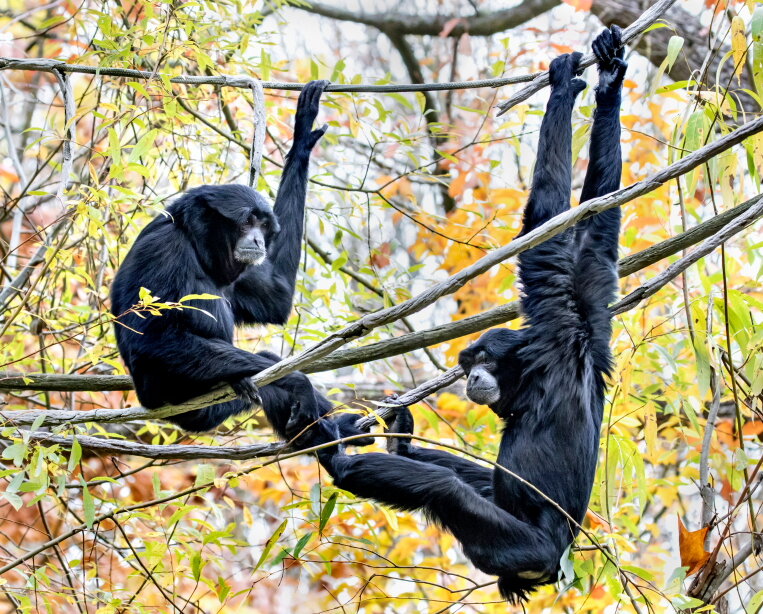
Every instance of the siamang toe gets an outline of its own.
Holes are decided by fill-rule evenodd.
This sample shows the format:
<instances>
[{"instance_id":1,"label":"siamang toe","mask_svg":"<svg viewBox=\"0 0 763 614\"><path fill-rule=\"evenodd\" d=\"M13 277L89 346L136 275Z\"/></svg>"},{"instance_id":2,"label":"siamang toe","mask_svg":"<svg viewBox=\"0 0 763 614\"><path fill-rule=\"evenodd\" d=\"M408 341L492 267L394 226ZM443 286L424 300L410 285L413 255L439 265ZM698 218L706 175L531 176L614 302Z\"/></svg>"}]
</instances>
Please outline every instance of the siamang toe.
<instances>
[{"instance_id":1,"label":"siamang toe","mask_svg":"<svg viewBox=\"0 0 763 614\"><path fill-rule=\"evenodd\" d=\"M230 384L237 395L240 399L250 405L261 405L262 401L257 387L249 376L238 380L231 381Z\"/></svg>"},{"instance_id":2,"label":"siamang toe","mask_svg":"<svg viewBox=\"0 0 763 614\"><path fill-rule=\"evenodd\" d=\"M407 406L398 406L394 418L386 431L390 433L413 434L414 422L411 412ZM410 438L398 437L391 438L387 438L387 449L390 454L404 455L409 452L411 444Z\"/></svg>"},{"instance_id":3,"label":"siamang toe","mask_svg":"<svg viewBox=\"0 0 763 614\"><path fill-rule=\"evenodd\" d=\"M362 429L358 428L356 424L360 417L356 414L350 413L333 413L330 418L338 430L339 434L342 438L369 433L370 427L366 427ZM362 446L366 446L374 443L374 436L370 436L350 440L345 445Z\"/></svg>"}]
</instances>

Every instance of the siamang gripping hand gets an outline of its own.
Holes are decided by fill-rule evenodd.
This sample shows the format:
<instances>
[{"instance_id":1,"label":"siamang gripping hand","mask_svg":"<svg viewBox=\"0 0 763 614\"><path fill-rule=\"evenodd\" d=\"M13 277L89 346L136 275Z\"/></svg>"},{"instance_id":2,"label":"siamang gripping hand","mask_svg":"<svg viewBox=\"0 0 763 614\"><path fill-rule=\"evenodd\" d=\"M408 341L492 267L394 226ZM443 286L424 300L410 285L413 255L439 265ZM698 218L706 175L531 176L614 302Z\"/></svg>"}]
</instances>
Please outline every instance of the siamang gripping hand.
<instances>
[{"instance_id":1,"label":"siamang gripping hand","mask_svg":"<svg viewBox=\"0 0 763 614\"><path fill-rule=\"evenodd\" d=\"M624 48L622 44L622 30L614 24L609 30L604 30L594 41L592 47L598 61L599 81L596 91L597 105L608 104L619 104L623 80L628 65L624 60Z\"/></svg>"},{"instance_id":2,"label":"siamang gripping hand","mask_svg":"<svg viewBox=\"0 0 763 614\"><path fill-rule=\"evenodd\" d=\"M570 54L564 54L554 59L551 63L549 69L549 77L551 88L551 96L570 94L573 99L584 90L587 84L583 79L574 78L582 74L582 70L579 69L579 64L583 54L579 52L574 52Z\"/></svg>"},{"instance_id":3,"label":"siamang gripping hand","mask_svg":"<svg viewBox=\"0 0 763 614\"><path fill-rule=\"evenodd\" d=\"M308 83L302 90L298 99L294 130L294 142L293 151L303 151L309 154L315 145L326 132L328 125L324 124L316 130L311 130L319 111L321 95L330 82L326 79Z\"/></svg>"}]
</instances>

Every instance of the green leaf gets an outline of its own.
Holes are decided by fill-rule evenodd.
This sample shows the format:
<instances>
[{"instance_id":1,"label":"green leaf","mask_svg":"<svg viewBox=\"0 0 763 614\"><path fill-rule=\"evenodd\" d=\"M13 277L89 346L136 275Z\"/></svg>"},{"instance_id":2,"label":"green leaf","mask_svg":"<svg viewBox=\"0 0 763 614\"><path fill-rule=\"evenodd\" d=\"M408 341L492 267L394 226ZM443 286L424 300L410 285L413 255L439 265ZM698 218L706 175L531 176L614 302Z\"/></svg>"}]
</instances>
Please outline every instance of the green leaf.
<instances>
[{"instance_id":1,"label":"green leaf","mask_svg":"<svg viewBox=\"0 0 763 614\"><path fill-rule=\"evenodd\" d=\"M76 437L74 436L71 448L69 458L67 469L68 472L72 472L78 465L80 461L82 454L82 449Z\"/></svg>"},{"instance_id":2,"label":"green leaf","mask_svg":"<svg viewBox=\"0 0 763 614\"><path fill-rule=\"evenodd\" d=\"M18 495L5 491L7 492L0 493L0 495L8 501L13 508L17 511L22 507L23 503L23 499Z\"/></svg>"},{"instance_id":3,"label":"green leaf","mask_svg":"<svg viewBox=\"0 0 763 614\"><path fill-rule=\"evenodd\" d=\"M112 164L117 166L121 165L121 146L118 135L114 129L110 127L108 130L109 144L109 149L108 151L109 155L112 159Z\"/></svg>"},{"instance_id":4,"label":"green leaf","mask_svg":"<svg viewBox=\"0 0 763 614\"><path fill-rule=\"evenodd\" d=\"M754 42L752 45L752 70L755 87L759 95L763 97L763 42Z\"/></svg>"},{"instance_id":5,"label":"green leaf","mask_svg":"<svg viewBox=\"0 0 763 614\"><path fill-rule=\"evenodd\" d=\"M203 560L200 552L196 552L193 556L191 560L191 569L194 580L197 582L200 580L202 569L206 565L206 561Z\"/></svg>"},{"instance_id":6,"label":"green leaf","mask_svg":"<svg viewBox=\"0 0 763 614\"><path fill-rule=\"evenodd\" d=\"M321 511L320 517L319 532L322 533L324 529L334 510L338 496L338 492L334 492L329 498Z\"/></svg>"},{"instance_id":7,"label":"green leaf","mask_svg":"<svg viewBox=\"0 0 763 614\"><path fill-rule=\"evenodd\" d=\"M256 571L264 563L273 547L285 530L287 524L287 520L284 520L268 540L259 559L256 564L253 571Z\"/></svg>"},{"instance_id":8,"label":"green leaf","mask_svg":"<svg viewBox=\"0 0 763 614\"><path fill-rule=\"evenodd\" d=\"M214 466L209 464L202 464L197 467L197 473L194 485L196 487L211 483L214 479L216 474Z\"/></svg>"},{"instance_id":9,"label":"green leaf","mask_svg":"<svg viewBox=\"0 0 763 614\"><path fill-rule=\"evenodd\" d=\"M131 163L137 163L141 157L145 155L150 149L154 148L155 139L158 133L158 129L153 129L142 137L133 148L130 154L129 161Z\"/></svg>"},{"instance_id":10,"label":"green leaf","mask_svg":"<svg viewBox=\"0 0 763 614\"><path fill-rule=\"evenodd\" d=\"M763 6L758 6L753 13L751 24L751 33L753 41L759 43L763 43Z\"/></svg>"},{"instance_id":11,"label":"green leaf","mask_svg":"<svg viewBox=\"0 0 763 614\"><path fill-rule=\"evenodd\" d=\"M684 37L674 35L669 39L666 58L667 62L667 71L669 72L672 68L684 44Z\"/></svg>"},{"instance_id":12,"label":"green leaf","mask_svg":"<svg viewBox=\"0 0 763 614\"><path fill-rule=\"evenodd\" d=\"M292 556L297 559L302 550L307 544L310 540L314 534L313 532L309 532L301 537L295 546L293 550Z\"/></svg>"},{"instance_id":13,"label":"green leaf","mask_svg":"<svg viewBox=\"0 0 763 614\"><path fill-rule=\"evenodd\" d=\"M30 431L36 431L42 425L45 420L47 416L48 415L44 413L34 420L30 428Z\"/></svg>"},{"instance_id":14,"label":"green leaf","mask_svg":"<svg viewBox=\"0 0 763 614\"><path fill-rule=\"evenodd\" d=\"M763 603L763 589L754 595L750 600L746 606L745 609L746 614L758 614L762 611Z\"/></svg>"},{"instance_id":15,"label":"green leaf","mask_svg":"<svg viewBox=\"0 0 763 614\"><path fill-rule=\"evenodd\" d=\"M88 528L92 528L95 518L95 509L94 500L90 492L84 479L81 479L83 500L83 507L85 523Z\"/></svg>"},{"instance_id":16,"label":"green leaf","mask_svg":"<svg viewBox=\"0 0 763 614\"><path fill-rule=\"evenodd\" d=\"M28 449L24 443L20 442L17 442L5 448L2 453L2 458L8 459L13 461L15 466L20 467L22 465Z\"/></svg>"}]
</instances>

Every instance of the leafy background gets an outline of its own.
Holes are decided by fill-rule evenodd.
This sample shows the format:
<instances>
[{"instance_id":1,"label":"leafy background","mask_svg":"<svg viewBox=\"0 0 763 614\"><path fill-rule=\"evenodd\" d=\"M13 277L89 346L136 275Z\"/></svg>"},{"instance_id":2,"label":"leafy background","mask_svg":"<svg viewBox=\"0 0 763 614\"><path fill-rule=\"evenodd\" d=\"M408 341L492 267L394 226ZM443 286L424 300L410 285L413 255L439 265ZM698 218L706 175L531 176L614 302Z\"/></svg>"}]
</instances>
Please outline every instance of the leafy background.
<instances>
[{"instance_id":1,"label":"leafy background","mask_svg":"<svg viewBox=\"0 0 763 614\"><path fill-rule=\"evenodd\" d=\"M0 7L0 57L59 58L75 64L142 69L158 76L152 80L71 74L76 113L68 125L56 75L38 71L0 70L3 134L0 143L0 278L5 288L47 238L50 246L29 283L0 311L0 370L11 373L125 373L114 344L108 297L112 275L140 229L181 191L203 183L246 182L254 113L249 89L170 83L168 75L245 75L297 83L324 77L336 83L433 82L520 75L544 69L556 54L586 48L602 26L643 8L639 2L463 2L356 2L345 6L239 2L7 0ZM2 611L111 612L176 611L311 612L506 612L492 578L473 569L452 537L415 515L400 514L334 489L313 458L181 462L109 455L35 442L10 425L2 430L0 481L0 567L59 537L64 538L0 577ZM759 611L763 600L761 556L748 554L714 596L697 595L691 580L746 546L763 522L758 477L763 433L760 228L754 226L672 281L655 296L616 318L613 345L616 363L605 410L599 468L586 526L598 545L580 536L559 584L542 589L526 607L529 612ZM313 157L304 252L295 307L287 326L237 330L236 344L289 356L363 314L404 300L511 240L518 233L546 96L543 92L498 118L494 108L513 88L410 94L326 94L320 115L331 127ZM763 10L755 1L680 2L630 51L623 114L624 185L632 184L760 114L763 91ZM763 136L756 135L702 167L624 206L621 256L644 250L760 193ZM379 401L389 392L410 389L447 367L477 334L406 354L311 376L339 404ZM486 407L467 402L460 383L413 408L419 435L493 460L501 424ZM508 261L407 320L372 331L361 345L471 316L519 297L513 263ZM268 427L258 415L234 421L216 433L192 438L162 423L73 427L57 431L155 443L245 444L269 439ZM138 404L133 392L0 391L2 410L122 408ZM295 93L266 89L267 136L260 190L273 194L290 139ZM593 96L585 91L573 119L576 189L585 173ZM703 528L700 471L703 450L709 470L714 526ZM663 270L675 255L621 280L623 296ZM63 191L62 154L68 129L72 130L72 172ZM494 30L480 35L464 31L473 16L493 16ZM719 418L707 430L714 398ZM497 17L506 13L516 20L503 27ZM418 32L416 16L430 29Z\"/></svg>"}]
</instances>

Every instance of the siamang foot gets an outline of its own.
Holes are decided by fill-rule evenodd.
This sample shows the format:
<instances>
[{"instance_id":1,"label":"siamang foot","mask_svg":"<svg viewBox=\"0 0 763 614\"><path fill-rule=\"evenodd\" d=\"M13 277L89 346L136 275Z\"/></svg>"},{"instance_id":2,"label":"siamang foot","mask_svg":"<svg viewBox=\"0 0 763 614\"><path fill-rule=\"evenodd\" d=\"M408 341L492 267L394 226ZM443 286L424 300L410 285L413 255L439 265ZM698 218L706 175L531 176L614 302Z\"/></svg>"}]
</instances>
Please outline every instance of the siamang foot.
<instances>
[{"instance_id":1,"label":"siamang foot","mask_svg":"<svg viewBox=\"0 0 763 614\"><path fill-rule=\"evenodd\" d=\"M584 80L575 77L583 73L579 68L579 64L582 57L581 52L576 52L569 54L564 54L554 59L549 68L549 78L552 90L559 93L570 92L574 98L579 93L587 86Z\"/></svg>"},{"instance_id":2,"label":"siamang foot","mask_svg":"<svg viewBox=\"0 0 763 614\"><path fill-rule=\"evenodd\" d=\"M258 388L253 382L249 376L238 380L234 380L229 382L231 386L239 398L250 405L261 405L262 403Z\"/></svg>"},{"instance_id":3,"label":"siamang foot","mask_svg":"<svg viewBox=\"0 0 763 614\"><path fill-rule=\"evenodd\" d=\"M619 94L627 67L627 63L623 60L624 54L624 48L622 44L622 30L614 24L610 29L605 29L594 41L592 45L593 51L597 58L599 71L599 83L597 89L597 99Z\"/></svg>"},{"instance_id":4,"label":"siamang foot","mask_svg":"<svg viewBox=\"0 0 763 614\"><path fill-rule=\"evenodd\" d=\"M412 434L414 427L414 421L411 412L407 406L398 406L395 415L387 430L388 433ZM411 447L411 442L410 438L398 437L391 437L387 439L387 451L391 454L405 456L409 454ZM397 399L397 395L393 395L389 400Z\"/></svg>"},{"instance_id":5,"label":"siamang foot","mask_svg":"<svg viewBox=\"0 0 763 614\"><path fill-rule=\"evenodd\" d=\"M319 110L321 95L330 82L326 80L319 80L307 83L300 94L297 105L294 133L294 145L303 147L310 151L327 130L327 124L316 130L311 130Z\"/></svg>"},{"instance_id":6,"label":"siamang foot","mask_svg":"<svg viewBox=\"0 0 763 614\"><path fill-rule=\"evenodd\" d=\"M370 427L366 427L362 429L358 428L356 424L360 417L358 414L350 413L338 413L331 413L330 419L337 427L341 437L349 437L357 435L369 433ZM374 443L374 436L369 436L356 439L346 442L346 445L361 446L366 446Z\"/></svg>"},{"instance_id":7,"label":"siamang foot","mask_svg":"<svg viewBox=\"0 0 763 614\"><path fill-rule=\"evenodd\" d=\"M333 441L340 438L339 429L333 421L321 416L319 408L314 397L314 392L311 399L306 395L295 401L291 407L290 416L285 428L286 438L298 449L302 449Z\"/></svg>"}]
</instances>

